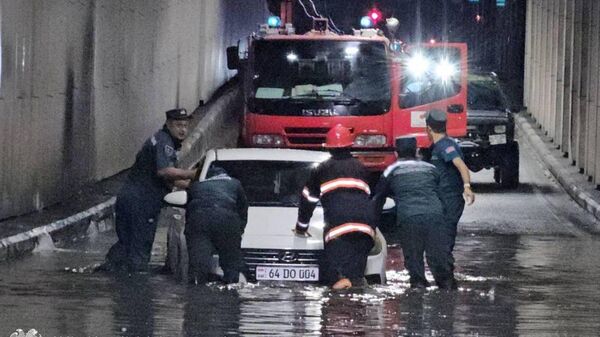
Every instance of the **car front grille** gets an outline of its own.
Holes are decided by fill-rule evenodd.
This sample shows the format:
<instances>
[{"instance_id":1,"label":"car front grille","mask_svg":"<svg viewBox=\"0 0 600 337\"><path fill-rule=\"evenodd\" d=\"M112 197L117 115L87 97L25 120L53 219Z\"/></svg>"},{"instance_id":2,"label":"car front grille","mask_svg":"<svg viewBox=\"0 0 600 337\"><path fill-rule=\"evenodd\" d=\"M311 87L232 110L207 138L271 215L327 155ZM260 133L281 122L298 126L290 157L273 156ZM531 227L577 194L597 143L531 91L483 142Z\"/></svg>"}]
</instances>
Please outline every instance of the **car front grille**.
<instances>
[{"instance_id":1,"label":"car front grille","mask_svg":"<svg viewBox=\"0 0 600 337\"><path fill-rule=\"evenodd\" d=\"M256 281L256 267L259 265L280 264L297 265L318 265L322 254L322 250L290 250L268 249L243 249L243 258L248 270L247 275L246 276L252 281ZM288 259L291 255L296 257L292 260Z\"/></svg>"}]
</instances>

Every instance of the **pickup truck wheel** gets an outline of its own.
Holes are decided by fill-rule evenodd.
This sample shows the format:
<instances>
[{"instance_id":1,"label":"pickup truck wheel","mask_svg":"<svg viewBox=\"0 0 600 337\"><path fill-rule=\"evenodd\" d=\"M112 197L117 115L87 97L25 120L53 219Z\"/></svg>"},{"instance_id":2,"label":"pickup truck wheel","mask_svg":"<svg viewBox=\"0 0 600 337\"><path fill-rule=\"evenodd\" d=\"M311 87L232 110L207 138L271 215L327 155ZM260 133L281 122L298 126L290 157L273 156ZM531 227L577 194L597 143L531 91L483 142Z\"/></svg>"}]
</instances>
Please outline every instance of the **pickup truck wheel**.
<instances>
[{"instance_id":1,"label":"pickup truck wheel","mask_svg":"<svg viewBox=\"0 0 600 337\"><path fill-rule=\"evenodd\" d=\"M519 150L518 143L516 142L509 145L507 151L502 157L502 164L497 170L500 182L499 181L500 185L504 188L516 188L519 183ZM494 177L496 180L496 169L495 171Z\"/></svg>"}]
</instances>

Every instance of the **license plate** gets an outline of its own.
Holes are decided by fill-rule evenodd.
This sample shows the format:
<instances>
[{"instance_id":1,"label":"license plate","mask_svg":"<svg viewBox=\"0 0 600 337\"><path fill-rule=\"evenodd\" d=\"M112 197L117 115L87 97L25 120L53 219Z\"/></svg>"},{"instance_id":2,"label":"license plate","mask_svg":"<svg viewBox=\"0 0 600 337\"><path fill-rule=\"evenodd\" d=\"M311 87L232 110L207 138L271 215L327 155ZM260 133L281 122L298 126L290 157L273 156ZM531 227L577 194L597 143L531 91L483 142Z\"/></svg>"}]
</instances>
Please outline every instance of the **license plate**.
<instances>
[{"instance_id":1,"label":"license plate","mask_svg":"<svg viewBox=\"0 0 600 337\"><path fill-rule=\"evenodd\" d=\"M506 134L500 134L498 135L490 135L489 138L490 144L493 145L505 144L507 143L506 138Z\"/></svg>"},{"instance_id":2,"label":"license plate","mask_svg":"<svg viewBox=\"0 0 600 337\"><path fill-rule=\"evenodd\" d=\"M296 281L319 281L319 267L315 265L260 265L256 267L256 280Z\"/></svg>"}]
</instances>

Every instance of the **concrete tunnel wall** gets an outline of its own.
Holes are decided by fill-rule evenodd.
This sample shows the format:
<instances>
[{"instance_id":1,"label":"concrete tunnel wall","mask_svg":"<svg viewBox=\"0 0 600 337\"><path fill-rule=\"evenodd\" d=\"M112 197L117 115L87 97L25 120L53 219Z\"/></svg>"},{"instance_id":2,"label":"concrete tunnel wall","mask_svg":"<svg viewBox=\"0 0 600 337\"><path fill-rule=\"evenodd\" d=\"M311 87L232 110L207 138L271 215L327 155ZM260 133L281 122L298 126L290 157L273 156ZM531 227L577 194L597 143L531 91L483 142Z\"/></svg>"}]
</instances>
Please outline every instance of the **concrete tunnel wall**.
<instances>
[{"instance_id":1,"label":"concrete tunnel wall","mask_svg":"<svg viewBox=\"0 0 600 337\"><path fill-rule=\"evenodd\" d=\"M600 0L528 0L526 34L524 100L526 106L539 125L563 153L567 157L596 185L600 185L600 119L598 115L600 103Z\"/></svg>"},{"instance_id":2,"label":"concrete tunnel wall","mask_svg":"<svg viewBox=\"0 0 600 337\"><path fill-rule=\"evenodd\" d=\"M86 183L110 176L129 167L143 141L163 124L165 110L175 107L183 107L191 111L197 107L199 100L208 100L212 93L235 73L227 70L225 48L245 39L268 14L264 0L30 0L0 0L0 200L0 219L40 209L64 198Z\"/></svg>"}]
</instances>

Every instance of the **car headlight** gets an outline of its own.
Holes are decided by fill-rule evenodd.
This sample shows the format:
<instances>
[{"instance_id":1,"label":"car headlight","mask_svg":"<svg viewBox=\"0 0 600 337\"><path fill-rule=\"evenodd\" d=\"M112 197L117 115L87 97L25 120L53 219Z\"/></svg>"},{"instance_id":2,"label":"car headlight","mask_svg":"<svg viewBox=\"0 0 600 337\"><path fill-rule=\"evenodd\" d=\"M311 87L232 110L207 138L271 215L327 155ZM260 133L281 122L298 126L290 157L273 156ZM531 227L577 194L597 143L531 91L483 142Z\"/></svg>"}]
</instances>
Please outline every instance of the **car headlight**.
<instances>
[{"instance_id":1,"label":"car headlight","mask_svg":"<svg viewBox=\"0 0 600 337\"><path fill-rule=\"evenodd\" d=\"M260 146L282 146L284 143L283 137L280 135L258 134L252 137L253 144Z\"/></svg>"},{"instance_id":2,"label":"car headlight","mask_svg":"<svg viewBox=\"0 0 600 337\"><path fill-rule=\"evenodd\" d=\"M359 147L374 147L383 146L385 145L387 140L385 135L360 135L356 137L354 142L354 146Z\"/></svg>"},{"instance_id":3,"label":"car headlight","mask_svg":"<svg viewBox=\"0 0 600 337\"><path fill-rule=\"evenodd\" d=\"M494 132L500 134L502 133L506 133L506 125L497 125L495 126L494 127Z\"/></svg>"}]
</instances>

